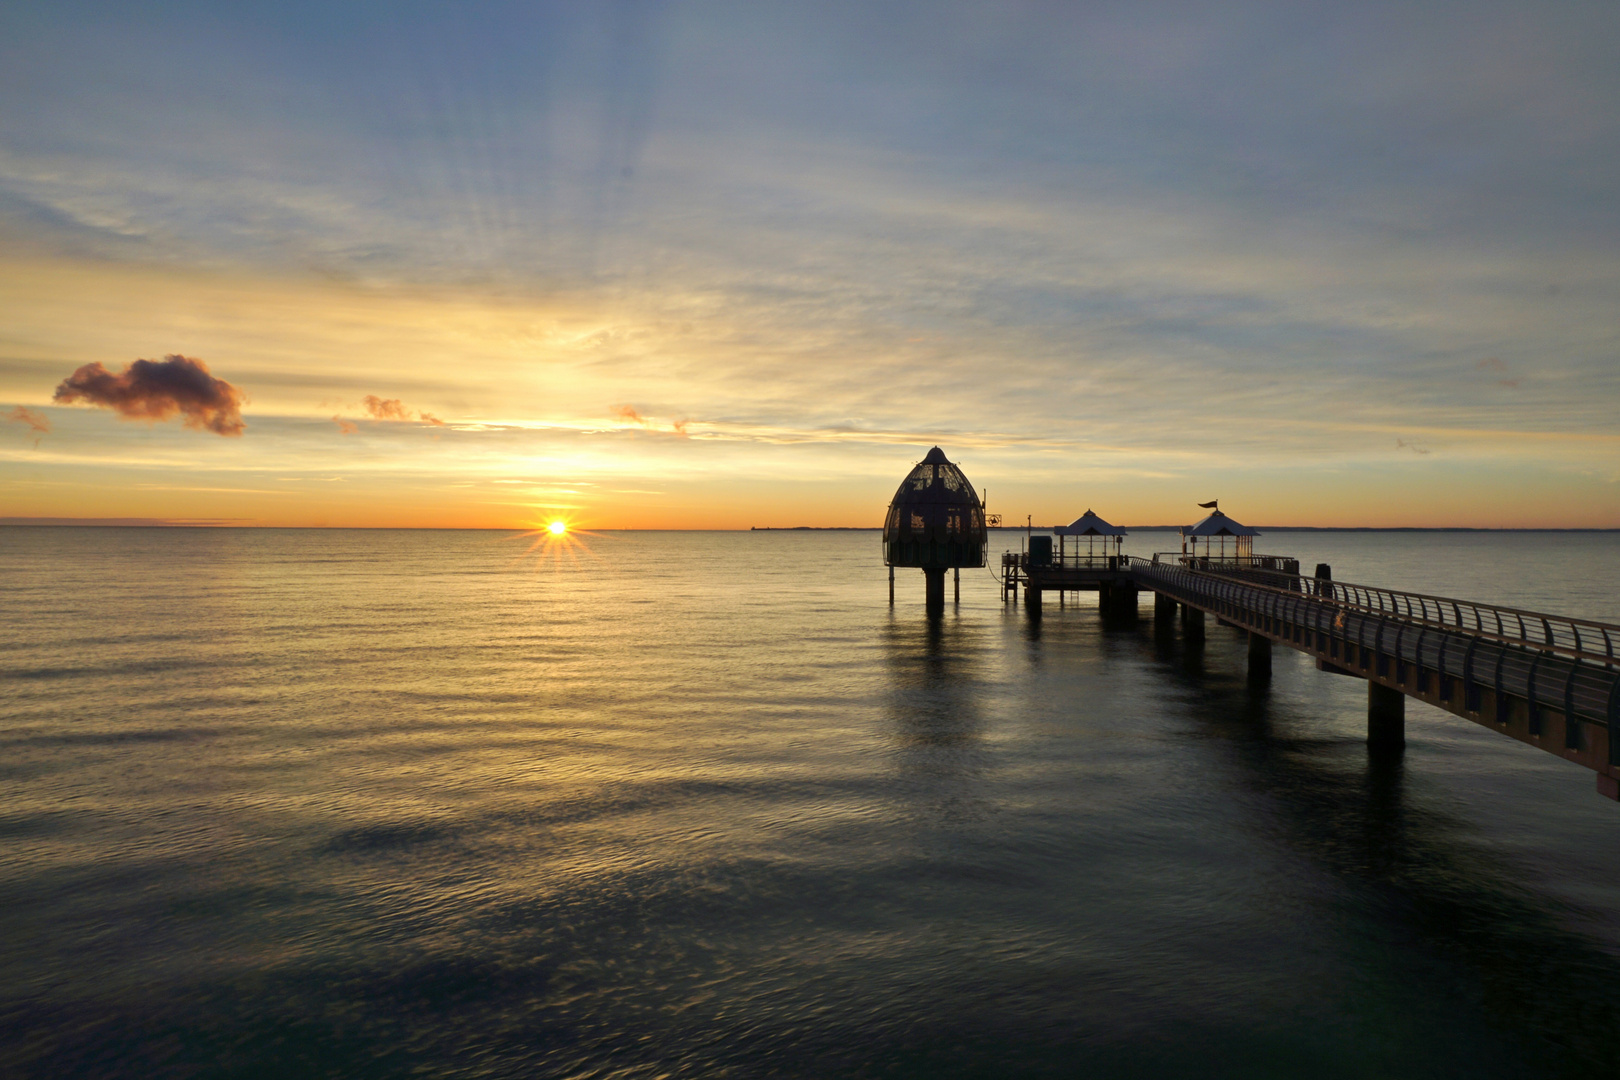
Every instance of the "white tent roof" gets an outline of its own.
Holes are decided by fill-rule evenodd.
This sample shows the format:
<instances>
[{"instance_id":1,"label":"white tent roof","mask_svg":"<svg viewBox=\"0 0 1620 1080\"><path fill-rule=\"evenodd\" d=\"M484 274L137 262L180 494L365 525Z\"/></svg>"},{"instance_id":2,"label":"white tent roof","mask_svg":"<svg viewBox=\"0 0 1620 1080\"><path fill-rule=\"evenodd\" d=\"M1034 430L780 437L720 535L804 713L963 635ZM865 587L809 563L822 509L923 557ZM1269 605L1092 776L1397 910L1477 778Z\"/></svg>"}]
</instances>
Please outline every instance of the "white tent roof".
<instances>
[{"instance_id":1,"label":"white tent roof","mask_svg":"<svg viewBox=\"0 0 1620 1080\"><path fill-rule=\"evenodd\" d=\"M1059 535L1087 535L1120 536L1128 535L1127 531L1107 523L1092 511L1088 509L1083 515L1068 526L1059 526L1053 531Z\"/></svg>"},{"instance_id":2,"label":"white tent roof","mask_svg":"<svg viewBox=\"0 0 1620 1080\"><path fill-rule=\"evenodd\" d=\"M1258 531L1243 525L1228 517L1216 509L1208 516L1192 526L1184 527L1181 531L1183 537L1248 536L1261 535Z\"/></svg>"}]
</instances>

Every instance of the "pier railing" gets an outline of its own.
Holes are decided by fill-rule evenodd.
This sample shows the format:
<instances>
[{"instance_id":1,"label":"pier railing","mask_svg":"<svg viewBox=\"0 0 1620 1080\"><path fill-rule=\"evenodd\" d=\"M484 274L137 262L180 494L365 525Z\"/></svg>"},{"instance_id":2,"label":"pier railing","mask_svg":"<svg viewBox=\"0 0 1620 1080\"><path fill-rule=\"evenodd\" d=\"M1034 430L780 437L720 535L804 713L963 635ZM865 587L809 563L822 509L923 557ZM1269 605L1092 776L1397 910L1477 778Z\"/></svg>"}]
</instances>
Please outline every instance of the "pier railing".
<instances>
[{"instance_id":1,"label":"pier railing","mask_svg":"<svg viewBox=\"0 0 1620 1080\"><path fill-rule=\"evenodd\" d=\"M1295 575L1277 575L1272 588L1303 594L1340 607L1445 630L1463 631L1472 635L1608 665L1620 664L1620 626L1593 621L1433 595Z\"/></svg>"},{"instance_id":2,"label":"pier railing","mask_svg":"<svg viewBox=\"0 0 1620 1080\"><path fill-rule=\"evenodd\" d=\"M1024 553L1025 564L1044 567L1074 569L1119 570L1129 570L1131 557L1112 553L1094 552L1054 552L1047 563L1032 563L1028 561L1028 553Z\"/></svg>"},{"instance_id":3,"label":"pier railing","mask_svg":"<svg viewBox=\"0 0 1620 1080\"><path fill-rule=\"evenodd\" d=\"M1471 695L1478 685L1496 690L1498 703L1509 694L1530 701L1532 710L1542 706L1612 727L1620 721L1620 626L1495 605L1295 575L1268 574L1265 581L1138 559L1133 562L1134 575L1145 585L1226 618L1288 639L1337 663L1351 664L1353 655L1384 657L1403 668L1439 673L1444 698L1454 679ZM1610 763L1620 765L1620 732L1615 732Z\"/></svg>"},{"instance_id":4,"label":"pier railing","mask_svg":"<svg viewBox=\"0 0 1620 1080\"><path fill-rule=\"evenodd\" d=\"M1297 575L1299 564L1297 559L1291 557L1270 555L1196 555L1180 552L1157 552L1152 555L1151 562L1157 565L1179 565L1199 569L1217 571L1228 569L1267 571Z\"/></svg>"},{"instance_id":5,"label":"pier railing","mask_svg":"<svg viewBox=\"0 0 1620 1080\"><path fill-rule=\"evenodd\" d=\"M1043 561L1037 561L1030 552L1003 552L1002 568L1013 568L1045 570L1062 569L1086 569L1106 571L1129 572L1134 557L1119 554L1098 552L1053 552Z\"/></svg>"}]
</instances>

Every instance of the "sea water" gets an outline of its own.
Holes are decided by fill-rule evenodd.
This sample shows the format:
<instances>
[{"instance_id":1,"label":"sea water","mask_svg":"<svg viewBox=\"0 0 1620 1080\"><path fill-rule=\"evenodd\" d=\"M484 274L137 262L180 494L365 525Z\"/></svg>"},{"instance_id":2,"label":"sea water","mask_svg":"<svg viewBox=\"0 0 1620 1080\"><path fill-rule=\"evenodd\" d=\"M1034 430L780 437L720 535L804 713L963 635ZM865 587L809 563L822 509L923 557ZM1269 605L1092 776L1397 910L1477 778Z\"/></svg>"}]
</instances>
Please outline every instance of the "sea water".
<instances>
[{"instance_id":1,"label":"sea water","mask_svg":"<svg viewBox=\"0 0 1620 1080\"><path fill-rule=\"evenodd\" d=\"M1270 684L1249 684L1242 636L1212 624L1203 646L1154 631L1149 600L1137 625L1103 625L1092 598L1047 603L1035 627L985 569L967 571L942 620L924 618L921 574L900 571L892 608L876 532L608 533L556 543L492 532L0 528L0 1072L24 1077L309 1076L1588 1076L1612 1073L1620 1040L1620 805L1598 797L1589 771L1413 701L1402 760L1368 760L1364 686L1278 647ZM1620 534L1274 532L1259 547L1332 566L1336 578L1620 622ZM1175 547L1173 534L1130 537L1135 554Z\"/></svg>"}]
</instances>

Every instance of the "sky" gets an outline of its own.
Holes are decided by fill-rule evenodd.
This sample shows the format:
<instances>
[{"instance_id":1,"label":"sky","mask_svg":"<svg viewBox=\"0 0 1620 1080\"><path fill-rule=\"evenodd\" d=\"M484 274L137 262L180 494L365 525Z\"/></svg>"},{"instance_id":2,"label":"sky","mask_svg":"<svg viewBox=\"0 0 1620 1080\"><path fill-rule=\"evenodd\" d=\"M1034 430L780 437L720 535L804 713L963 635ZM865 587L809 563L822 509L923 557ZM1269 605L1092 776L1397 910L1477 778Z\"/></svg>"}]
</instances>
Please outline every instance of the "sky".
<instances>
[{"instance_id":1,"label":"sky","mask_svg":"<svg viewBox=\"0 0 1620 1080\"><path fill-rule=\"evenodd\" d=\"M0 519L76 517L302 526L523 527L563 516L583 529L876 525L907 469L937 443L1009 521L1065 522L1089 508L1120 524L1189 523L1210 498L1239 521L1300 526L1620 527L1620 5L1605 3L649 3L53 3L0 6Z\"/></svg>"}]
</instances>

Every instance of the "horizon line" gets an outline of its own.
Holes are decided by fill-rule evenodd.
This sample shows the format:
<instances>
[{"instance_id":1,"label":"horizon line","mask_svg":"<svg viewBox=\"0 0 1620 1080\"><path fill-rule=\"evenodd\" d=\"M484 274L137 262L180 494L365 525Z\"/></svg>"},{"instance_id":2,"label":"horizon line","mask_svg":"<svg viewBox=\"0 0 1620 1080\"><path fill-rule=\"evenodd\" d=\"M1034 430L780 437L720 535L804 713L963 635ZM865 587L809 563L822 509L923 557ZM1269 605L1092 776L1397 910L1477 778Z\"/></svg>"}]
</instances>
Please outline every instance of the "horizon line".
<instances>
[{"instance_id":1,"label":"horizon line","mask_svg":"<svg viewBox=\"0 0 1620 1080\"><path fill-rule=\"evenodd\" d=\"M241 519L207 519L28 517L0 517L0 527L45 528L180 528L360 531L480 531L527 532L535 530L522 526L288 525L250 524ZM1351 532L1620 532L1620 526L1561 527L1557 526L1344 526L1266 525L1253 527L1257 532L1314 531ZM723 532L882 531L882 526L800 526L665 528L592 526L590 532ZM1132 531L1174 532L1187 526L1158 524L1120 526L1127 536ZM992 527L995 532L1052 531L1062 525L1006 526Z\"/></svg>"}]
</instances>

